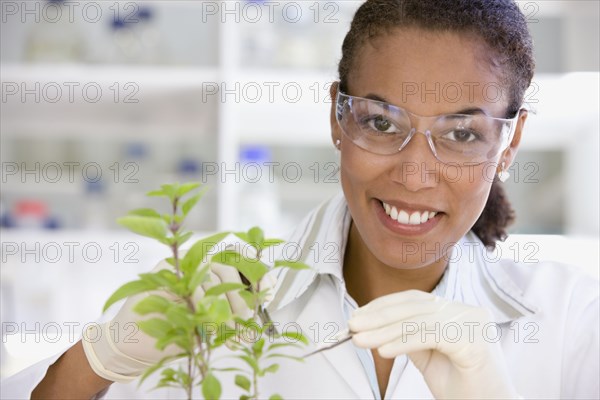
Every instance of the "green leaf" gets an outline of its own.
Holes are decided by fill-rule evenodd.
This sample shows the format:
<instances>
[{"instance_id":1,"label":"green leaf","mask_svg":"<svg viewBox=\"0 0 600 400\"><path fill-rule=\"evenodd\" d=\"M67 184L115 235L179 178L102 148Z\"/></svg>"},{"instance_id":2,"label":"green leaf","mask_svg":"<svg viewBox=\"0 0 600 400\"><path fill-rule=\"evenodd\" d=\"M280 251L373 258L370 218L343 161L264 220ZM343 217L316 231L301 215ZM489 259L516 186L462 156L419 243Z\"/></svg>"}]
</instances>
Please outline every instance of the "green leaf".
<instances>
[{"instance_id":1,"label":"green leaf","mask_svg":"<svg viewBox=\"0 0 600 400\"><path fill-rule=\"evenodd\" d=\"M172 221L179 225L181 225L185 217L179 214L178 214L176 215L172 215Z\"/></svg>"},{"instance_id":2,"label":"green leaf","mask_svg":"<svg viewBox=\"0 0 600 400\"><path fill-rule=\"evenodd\" d=\"M173 306L168 309L165 315L166 315L167 319L173 326L182 328L187 331L191 330L193 326L190 313L186 307L177 306Z\"/></svg>"},{"instance_id":3,"label":"green leaf","mask_svg":"<svg viewBox=\"0 0 600 400\"><path fill-rule=\"evenodd\" d=\"M300 332L285 332L281 334L281 337L288 338L294 340L294 342L292 343L301 342L305 344L308 344L308 339Z\"/></svg>"},{"instance_id":4,"label":"green leaf","mask_svg":"<svg viewBox=\"0 0 600 400\"><path fill-rule=\"evenodd\" d=\"M130 215L146 217L160 218L160 214L156 211L152 209L148 208L142 208L138 209L135 209L131 211L129 211L128 215Z\"/></svg>"},{"instance_id":5,"label":"green leaf","mask_svg":"<svg viewBox=\"0 0 600 400\"><path fill-rule=\"evenodd\" d=\"M227 372L246 372L245 369L237 368L233 367L221 368L213 367L215 368L210 368L214 371Z\"/></svg>"},{"instance_id":6,"label":"green leaf","mask_svg":"<svg viewBox=\"0 0 600 400\"><path fill-rule=\"evenodd\" d=\"M218 296L224 293L231 291L237 290L246 289L246 285L240 283L230 282L226 282L224 283L218 284L209 288L205 293L206 296Z\"/></svg>"},{"instance_id":7,"label":"green leaf","mask_svg":"<svg viewBox=\"0 0 600 400\"><path fill-rule=\"evenodd\" d=\"M188 199L183 203L182 208L183 215L186 216L189 212L196 204L200 199L202 196L202 194L198 194Z\"/></svg>"},{"instance_id":8,"label":"green leaf","mask_svg":"<svg viewBox=\"0 0 600 400\"><path fill-rule=\"evenodd\" d=\"M202 382L202 394L205 399L219 399L221 395L221 385L219 381L212 373L208 373Z\"/></svg>"},{"instance_id":9,"label":"green leaf","mask_svg":"<svg viewBox=\"0 0 600 400\"><path fill-rule=\"evenodd\" d=\"M172 368L167 368L161 371L161 375L162 377L156 386L156 388L169 387L176 387L180 386L180 382L178 382L179 373Z\"/></svg>"},{"instance_id":10,"label":"green leaf","mask_svg":"<svg viewBox=\"0 0 600 400\"><path fill-rule=\"evenodd\" d=\"M269 400L283 400L282 396L278 394L274 394L269 397Z\"/></svg>"},{"instance_id":11,"label":"green leaf","mask_svg":"<svg viewBox=\"0 0 600 400\"><path fill-rule=\"evenodd\" d=\"M261 371L262 372L261 376L263 376L267 373L275 373L279 369L279 365L277 364L271 364L266 368Z\"/></svg>"},{"instance_id":12,"label":"green leaf","mask_svg":"<svg viewBox=\"0 0 600 400\"><path fill-rule=\"evenodd\" d=\"M189 293L194 293L196 289L200 284L204 282L207 277L208 277L209 265L205 265L203 268L197 269L196 270L193 274L188 284L188 289Z\"/></svg>"},{"instance_id":13,"label":"green leaf","mask_svg":"<svg viewBox=\"0 0 600 400\"><path fill-rule=\"evenodd\" d=\"M146 196L151 197L156 197L167 196L167 194L162 190L154 190L149 192L148 193L147 191Z\"/></svg>"},{"instance_id":14,"label":"green leaf","mask_svg":"<svg viewBox=\"0 0 600 400\"><path fill-rule=\"evenodd\" d=\"M247 233L245 232L236 232L233 234L243 241L247 243L251 241L250 240Z\"/></svg>"},{"instance_id":15,"label":"green leaf","mask_svg":"<svg viewBox=\"0 0 600 400\"><path fill-rule=\"evenodd\" d=\"M164 260L169 264L174 267L175 265L175 259L173 257L169 257Z\"/></svg>"},{"instance_id":16,"label":"green leaf","mask_svg":"<svg viewBox=\"0 0 600 400\"><path fill-rule=\"evenodd\" d=\"M211 304L208 310L208 314L211 322L218 324L228 321L231 317L231 309L228 301L224 299L216 298Z\"/></svg>"},{"instance_id":17,"label":"green leaf","mask_svg":"<svg viewBox=\"0 0 600 400\"><path fill-rule=\"evenodd\" d=\"M274 266L274 268L284 267L289 268L296 270L311 269L311 267L304 263L295 261L287 260L276 260Z\"/></svg>"},{"instance_id":18,"label":"green leaf","mask_svg":"<svg viewBox=\"0 0 600 400\"><path fill-rule=\"evenodd\" d=\"M176 244L176 239L173 237L166 237L165 239L161 241L162 243L167 245L170 249L171 248Z\"/></svg>"},{"instance_id":19,"label":"green leaf","mask_svg":"<svg viewBox=\"0 0 600 400\"><path fill-rule=\"evenodd\" d=\"M189 386L193 379L187 372L185 372L180 368L177 375L179 377L181 384L182 382L185 387L189 387Z\"/></svg>"},{"instance_id":20,"label":"green leaf","mask_svg":"<svg viewBox=\"0 0 600 400\"><path fill-rule=\"evenodd\" d=\"M142 300L134 306L133 310L137 313L143 315L156 312L160 313L164 313L171 304L167 299L161 296L157 295L149 295Z\"/></svg>"},{"instance_id":21,"label":"green leaf","mask_svg":"<svg viewBox=\"0 0 600 400\"><path fill-rule=\"evenodd\" d=\"M252 285L254 287L263 276L268 272L268 268L265 264L258 260L250 259L232 250L225 250L212 257L212 261L217 262L235 267L241 273L245 276Z\"/></svg>"},{"instance_id":22,"label":"green leaf","mask_svg":"<svg viewBox=\"0 0 600 400\"><path fill-rule=\"evenodd\" d=\"M256 299L255 294L249 291L241 291L237 293L242 297L249 309L252 310L255 308L255 303Z\"/></svg>"},{"instance_id":23,"label":"green leaf","mask_svg":"<svg viewBox=\"0 0 600 400\"><path fill-rule=\"evenodd\" d=\"M161 185L161 189L165 196L167 196L173 203L173 201L176 196L176 192L179 185L177 183L175 184L165 184Z\"/></svg>"},{"instance_id":24,"label":"green leaf","mask_svg":"<svg viewBox=\"0 0 600 400\"><path fill-rule=\"evenodd\" d=\"M158 370L163 366L163 362L159 362L159 363L153 365L145 370L139 381L138 385L138 389L139 387L145 380L147 378Z\"/></svg>"},{"instance_id":25,"label":"green leaf","mask_svg":"<svg viewBox=\"0 0 600 400\"><path fill-rule=\"evenodd\" d=\"M303 346L297 343L281 342L276 342L278 343L273 343L268 346L267 351L267 352L271 352L273 350L277 348L284 347L301 347Z\"/></svg>"},{"instance_id":26,"label":"green leaf","mask_svg":"<svg viewBox=\"0 0 600 400\"><path fill-rule=\"evenodd\" d=\"M182 355L188 355L189 349L194 348L194 343L192 337L188 334L182 334L170 334L156 341L155 347L161 351L165 349L169 345L173 344L179 347L183 351L187 353Z\"/></svg>"},{"instance_id":27,"label":"green leaf","mask_svg":"<svg viewBox=\"0 0 600 400\"><path fill-rule=\"evenodd\" d=\"M172 325L168 322L163 319L156 318L152 318L147 320L137 322L141 330L150 336L156 338L163 338L172 329Z\"/></svg>"},{"instance_id":28,"label":"green leaf","mask_svg":"<svg viewBox=\"0 0 600 400\"><path fill-rule=\"evenodd\" d=\"M175 191L176 196L180 198L184 196L184 195L197 188L200 187L201 184L197 182L187 182L189 183L184 183L180 185L179 186Z\"/></svg>"},{"instance_id":29,"label":"green leaf","mask_svg":"<svg viewBox=\"0 0 600 400\"><path fill-rule=\"evenodd\" d=\"M250 391L251 386L251 382L250 381L246 376L239 374L238 373L235 377L235 384L246 391Z\"/></svg>"},{"instance_id":30,"label":"green leaf","mask_svg":"<svg viewBox=\"0 0 600 400\"><path fill-rule=\"evenodd\" d=\"M193 234L193 232L189 231L191 232L186 232L182 234L177 235L177 240L176 238L177 246L180 246L189 240Z\"/></svg>"},{"instance_id":31,"label":"green leaf","mask_svg":"<svg viewBox=\"0 0 600 400\"><path fill-rule=\"evenodd\" d=\"M171 223L173 218L172 217L170 214L162 214L161 217L165 222L168 226Z\"/></svg>"},{"instance_id":32,"label":"green leaf","mask_svg":"<svg viewBox=\"0 0 600 400\"><path fill-rule=\"evenodd\" d=\"M143 273L139 275L142 280L154 283L158 287L163 287L172 288L176 282L177 283L179 279L177 275L172 271L165 269L158 270L160 271L149 273Z\"/></svg>"},{"instance_id":33,"label":"green leaf","mask_svg":"<svg viewBox=\"0 0 600 400\"><path fill-rule=\"evenodd\" d=\"M272 288L269 288L261 290L259 292L255 292L256 295L258 300L261 304L265 302L267 298L269 298L272 294Z\"/></svg>"},{"instance_id":34,"label":"green leaf","mask_svg":"<svg viewBox=\"0 0 600 400\"><path fill-rule=\"evenodd\" d=\"M117 289L109 298L106 302L103 308L103 312L107 310L111 305L118 301L130 296L140 293L153 290L159 287L154 283L143 280L137 280L126 283Z\"/></svg>"},{"instance_id":35,"label":"green leaf","mask_svg":"<svg viewBox=\"0 0 600 400\"><path fill-rule=\"evenodd\" d=\"M164 220L159 218L133 215L123 217L116 219L119 224L140 235L157 239L162 242L165 241L167 232L167 225Z\"/></svg>"},{"instance_id":36,"label":"green leaf","mask_svg":"<svg viewBox=\"0 0 600 400\"><path fill-rule=\"evenodd\" d=\"M233 339L235 340L239 336L238 332L234 329L231 328L224 324L223 324L218 327L216 335L214 344L218 346L224 343Z\"/></svg>"},{"instance_id":37,"label":"green leaf","mask_svg":"<svg viewBox=\"0 0 600 400\"><path fill-rule=\"evenodd\" d=\"M279 239L271 238L269 239L265 239L263 243L263 248L266 248L280 244L285 242L286 241Z\"/></svg>"},{"instance_id":38,"label":"green leaf","mask_svg":"<svg viewBox=\"0 0 600 400\"><path fill-rule=\"evenodd\" d=\"M242 355L237 358L239 358L244 361L257 373L261 370L260 369L256 360L252 357L246 355Z\"/></svg>"},{"instance_id":39,"label":"green leaf","mask_svg":"<svg viewBox=\"0 0 600 400\"><path fill-rule=\"evenodd\" d=\"M206 255L213 247L224 239L230 232L220 232L196 242L186 253L181 263L181 269L185 274L195 270L201 262L203 262Z\"/></svg>"},{"instance_id":40,"label":"green leaf","mask_svg":"<svg viewBox=\"0 0 600 400\"><path fill-rule=\"evenodd\" d=\"M255 353L257 358L260 358L262 354L263 348L265 343L265 339L264 338L260 338L260 339L253 343L252 347L254 352Z\"/></svg>"},{"instance_id":41,"label":"green leaf","mask_svg":"<svg viewBox=\"0 0 600 400\"><path fill-rule=\"evenodd\" d=\"M248 232L248 234L249 244L254 244L256 248L261 249L263 248L264 238L264 234L262 230L258 227L253 227Z\"/></svg>"},{"instance_id":42,"label":"green leaf","mask_svg":"<svg viewBox=\"0 0 600 400\"><path fill-rule=\"evenodd\" d=\"M181 353L175 355L167 356L163 358L157 363L146 369L140 379L138 386L139 387L145 380L147 378L161 368L167 363L180 358L186 355Z\"/></svg>"},{"instance_id":43,"label":"green leaf","mask_svg":"<svg viewBox=\"0 0 600 400\"><path fill-rule=\"evenodd\" d=\"M161 371L161 375L162 379L161 378L161 383L166 382L175 382L175 377L176 371L172 368L167 368Z\"/></svg>"},{"instance_id":44,"label":"green leaf","mask_svg":"<svg viewBox=\"0 0 600 400\"><path fill-rule=\"evenodd\" d=\"M275 358L283 358L290 359L296 361L303 362L304 360L305 359L301 357L297 357L286 354L280 353L272 353L274 354L270 354L265 357L266 359Z\"/></svg>"}]
</instances>

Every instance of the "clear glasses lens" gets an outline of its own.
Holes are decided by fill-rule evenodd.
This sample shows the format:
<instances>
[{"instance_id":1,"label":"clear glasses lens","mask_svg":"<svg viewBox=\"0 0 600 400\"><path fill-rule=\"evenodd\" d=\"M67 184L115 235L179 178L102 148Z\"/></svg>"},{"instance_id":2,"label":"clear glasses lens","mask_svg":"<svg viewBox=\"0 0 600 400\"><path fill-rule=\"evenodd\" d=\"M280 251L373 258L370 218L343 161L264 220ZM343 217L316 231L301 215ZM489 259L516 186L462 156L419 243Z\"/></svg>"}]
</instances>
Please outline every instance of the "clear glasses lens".
<instances>
[{"instance_id":1,"label":"clear glasses lens","mask_svg":"<svg viewBox=\"0 0 600 400\"><path fill-rule=\"evenodd\" d=\"M337 100L337 119L344 133L357 145L364 149L377 154L386 155L397 153L405 146L415 133L411 119L428 120L428 128L425 133L433 147L434 154L441 162L462 164L483 162L493 160L507 145L514 119L500 119L478 114L474 115L447 115L428 117L420 117L410 113L403 109L383 102L351 96L339 92Z\"/></svg>"}]
</instances>

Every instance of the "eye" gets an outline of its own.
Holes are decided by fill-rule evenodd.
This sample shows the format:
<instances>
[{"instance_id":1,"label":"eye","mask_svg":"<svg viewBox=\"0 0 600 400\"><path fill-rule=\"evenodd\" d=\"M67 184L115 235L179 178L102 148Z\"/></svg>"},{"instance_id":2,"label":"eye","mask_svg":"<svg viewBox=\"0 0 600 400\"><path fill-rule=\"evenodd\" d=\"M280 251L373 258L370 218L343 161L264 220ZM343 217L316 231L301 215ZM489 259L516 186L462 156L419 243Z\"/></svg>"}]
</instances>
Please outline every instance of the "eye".
<instances>
[{"instance_id":1,"label":"eye","mask_svg":"<svg viewBox=\"0 0 600 400\"><path fill-rule=\"evenodd\" d=\"M394 133L396 130L396 128L392 122L381 115L376 115L378 116L373 116L368 118L365 122L370 128L382 133Z\"/></svg>"},{"instance_id":2,"label":"eye","mask_svg":"<svg viewBox=\"0 0 600 400\"><path fill-rule=\"evenodd\" d=\"M478 139L480 137L476 133L470 130L464 129L455 129L450 131L443 136L444 139L447 139L452 141L464 143L473 141Z\"/></svg>"}]
</instances>

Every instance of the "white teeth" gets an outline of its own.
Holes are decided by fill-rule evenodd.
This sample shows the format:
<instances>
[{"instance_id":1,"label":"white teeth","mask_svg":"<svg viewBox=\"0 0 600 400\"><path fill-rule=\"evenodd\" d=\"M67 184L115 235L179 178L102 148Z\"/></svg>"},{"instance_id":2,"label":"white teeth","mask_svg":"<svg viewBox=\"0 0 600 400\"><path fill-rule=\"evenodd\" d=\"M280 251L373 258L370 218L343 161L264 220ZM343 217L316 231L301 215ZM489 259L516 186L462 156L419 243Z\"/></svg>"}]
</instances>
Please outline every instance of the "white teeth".
<instances>
[{"instance_id":1,"label":"white teeth","mask_svg":"<svg viewBox=\"0 0 600 400\"><path fill-rule=\"evenodd\" d=\"M392 206L386 203L383 203L384 208L387 215L388 215L393 219L402 224L418 225L426 222L437 215L437 212L431 211L415 211L410 214L406 211L401 209L399 210L394 206Z\"/></svg>"},{"instance_id":2,"label":"white teeth","mask_svg":"<svg viewBox=\"0 0 600 400\"><path fill-rule=\"evenodd\" d=\"M409 215L406 211L402 210L399 213L397 220L399 223L404 224L409 224Z\"/></svg>"},{"instance_id":3,"label":"white teeth","mask_svg":"<svg viewBox=\"0 0 600 400\"><path fill-rule=\"evenodd\" d=\"M416 225L420 224L421 214L420 212L416 211L410 215L409 224Z\"/></svg>"}]
</instances>

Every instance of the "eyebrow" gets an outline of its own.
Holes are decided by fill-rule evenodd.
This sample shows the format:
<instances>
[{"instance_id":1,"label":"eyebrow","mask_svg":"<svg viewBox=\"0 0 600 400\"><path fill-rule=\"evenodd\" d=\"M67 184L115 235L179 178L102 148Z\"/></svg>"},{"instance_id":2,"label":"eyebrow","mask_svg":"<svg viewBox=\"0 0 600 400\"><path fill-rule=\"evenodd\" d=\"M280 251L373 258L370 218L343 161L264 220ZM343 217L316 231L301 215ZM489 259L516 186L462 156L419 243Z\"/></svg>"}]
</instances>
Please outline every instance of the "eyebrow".
<instances>
[{"instance_id":1,"label":"eyebrow","mask_svg":"<svg viewBox=\"0 0 600 400\"><path fill-rule=\"evenodd\" d=\"M484 110L478 107L469 107L450 113L452 114L473 115L478 114L489 115ZM370 93L365 96L365 98L387 103L393 105L393 103L392 103L386 99L378 95L371 93Z\"/></svg>"}]
</instances>

